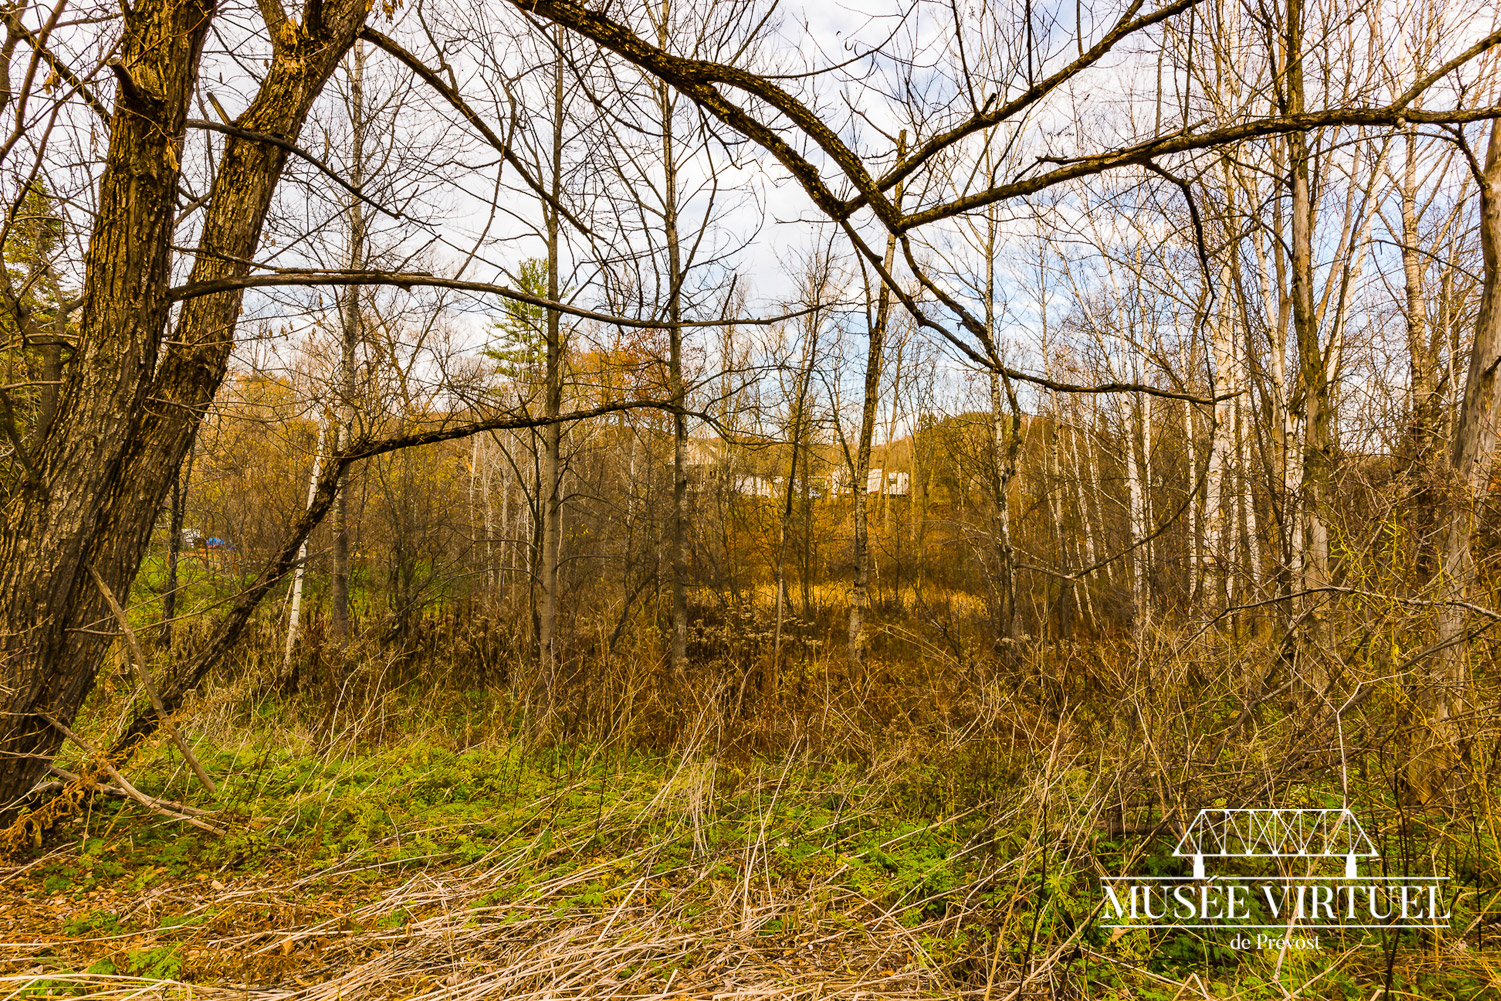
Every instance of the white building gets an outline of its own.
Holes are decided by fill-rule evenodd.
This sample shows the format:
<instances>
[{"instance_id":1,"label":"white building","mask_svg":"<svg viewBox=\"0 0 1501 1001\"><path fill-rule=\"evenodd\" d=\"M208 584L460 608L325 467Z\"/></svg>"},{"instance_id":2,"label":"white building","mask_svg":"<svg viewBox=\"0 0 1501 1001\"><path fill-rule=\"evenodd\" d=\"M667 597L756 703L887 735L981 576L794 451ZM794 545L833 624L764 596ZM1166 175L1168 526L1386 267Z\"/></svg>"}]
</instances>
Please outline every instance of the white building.
<instances>
[{"instance_id":1,"label":"white building","mask_svg":"<svg viewBox=\"0 0 1501 1001\"><path fill-rule=\"evenodd\" d=\"M770 498L776 495L776 485L772 479L763 476L752 474L737 474L733 481L733 488L736 493L753 496Z\"/></svg>"}]
</instances>

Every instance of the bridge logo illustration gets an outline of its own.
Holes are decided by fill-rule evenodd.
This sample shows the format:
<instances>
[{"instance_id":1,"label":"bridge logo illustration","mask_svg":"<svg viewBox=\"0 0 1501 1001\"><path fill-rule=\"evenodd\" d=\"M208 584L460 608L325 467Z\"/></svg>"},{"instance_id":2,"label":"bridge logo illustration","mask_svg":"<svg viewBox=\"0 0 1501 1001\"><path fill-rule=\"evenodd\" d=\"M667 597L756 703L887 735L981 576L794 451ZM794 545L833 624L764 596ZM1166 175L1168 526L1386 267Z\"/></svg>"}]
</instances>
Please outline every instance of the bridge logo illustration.
<instances>
[{"instance_id":1,"label":"bridge logo illustration","mask_svg":"<svg viewBox=\"0 0 1501 1001\"><path fill-rule=\"evenodd\" d=\"M1200 810L1178 840L1171 856L1190 860L1190 875L1104 877L1103 926L1122 933L1134 930L1232 930L1241 933L1230 943L1235 947L1319 947L1318 932L1366 933L1377 930L1447 929L1451 911L1444 892L1447 876L1396 875L1381 871L1379 853L1355 814L1349 809L1249 808Z\"/></svg>"},{"instance_id":2,"label":"bridge logo illustration","mask_svg":"<svg viewBox=\"0 0 1501 1001\"><path fill-rule=\"evenodd\" d=\"M1219 809L1200 811L1179 841L1172 855L1192 858L1194 879L1205 879L1205 858L1343 858L1345 879L1357 879L1358 859L1375 857L1377 852L1353 813L1348 809Z\"/></svg>"}]
</instances>

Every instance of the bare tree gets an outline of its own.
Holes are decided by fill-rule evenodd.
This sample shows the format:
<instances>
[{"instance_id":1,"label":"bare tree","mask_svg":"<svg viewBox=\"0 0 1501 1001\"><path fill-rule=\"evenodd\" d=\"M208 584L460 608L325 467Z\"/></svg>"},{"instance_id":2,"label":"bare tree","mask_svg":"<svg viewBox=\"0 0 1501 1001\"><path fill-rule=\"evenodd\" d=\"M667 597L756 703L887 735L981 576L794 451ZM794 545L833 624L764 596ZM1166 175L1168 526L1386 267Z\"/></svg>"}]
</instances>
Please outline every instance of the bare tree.
<instances>
[{"instance_id":1,"label":"bare tree","mask_svg":"<svg viewBox=\"0 0 1501 1001\"><path fill-rule=\"evenodd\" d=\"M474 17L503 19L504 29L443 37L428 20L412 33L426 58L366 24L367 6L338 0L308 5L295 21L277 0L261 0L256 23L201 3L145 0L112 18L69 27L92 41L57 52L59 6L37 30L8 19L6 52L25 45L36 58L10 60L1 104L15 135L0 146L11 195L4 226L15 228L26 181L45 171L81 179L70 203L91 207L88 248L74 263L79 295L51 312L58 352L40 360L57 390L2 400L8 482L0 541L0 804L30 789L87 696L111 638L95 627L110 616L102 591L128 594L195 431L226 377L241 313L292 311L318 288L338 287L347 307L359 288L433 289L540 309L545 341L541 405L404 414L407 425L388 434L339 434L307 508L209 640L162 689L168 711L238 637L257 602L293 567L305 536L335 504L338 477L369 456L505 428L541 436L536 472L537 703L550 704L558 675L566 487L563 425L643 407L674 415L672 562L675 664L682 664L687 369L681 335L690 312L663 299L670 334L668 396L566 407L569 326L584 322L660 331L664 314L626 315L587 308L598 281L564 279L569 239L596 226L572 204L566 114L606 113L591 65L639 74L657 98L693 104L721 142L741 145L756 168L797 190L800 210L841 231L882 294L911 318L925 362L907 398L917 415L909 523L918 578L927 586L939 503L967 504L965 483L940 481L937 350L1039 398L1130 394L1115 409L1134 487L1126 522L1140 617L1159 611L1146 585L1172 552L1169 473L1202 466L1191 411L1215 402L1177 373L1170 337L1121 338L1131 322L1147 318L1176 333L1195 298L1144 293L1093 324L1110 346L1095 366L1062 354L1027 365L1000 350L992 317L966 300L923 247L970 216L1109 174L1185 171L1221 149L1254 147L1275 191L1236 181L1242 218L1273 204L1263 248L1287 241L1254 276L1230 268L1248 341L1253 326L1266 345L1253 380L1265 402L1267 508L1285 534L1287 594L1337 586L1329 536L1335 518L1339 366L1350 263L1318 293L1315 255L1325 244L1353 262L1371 213L1359 203L1380 158L1369 151L1395 131L1494 120L1501 108L1434 99L1501 41L1501 33L1467 34L1443 58L1382 83L1330 63L1323 80L1312 79L1304 0L1256 16L1267 36L1235 48L1259 80L1251 94L1201 117L1135 114L1117 130L1052 131L1034 126L1053 113L1091 120L1090 85L1108 57L1159 51L1167 26L1195 18L1199 0L1076 13L1077 45L1047 51L1033 43L1031 5L1017 13L1025 43L995 65L944 64L934 87L884 89L872 60L912 79L922 68L923 31L900 32L850 61L811 56L790 70L749 44L679 52L641 14L558 0L518 0ZM299 141L305 121L358 37L405 67L431 100L423 108L458 138L430 159L495 196L468 200L489 210L466 247L414 212L414 199L377 201L364 174L342 175ZM354 231L377 214L409 223L414 243L443 248L399 266L312 267L293 253L316 227L271 211L290 163L299 185L332 185ZM790 417L792 445L776 576L782 606L794 491L802 493L804 606L811 606L814 549L807 396L818 321L810 329ZM1484 358L1467 387L1449 465L1473 495L1491 450ZM544 291L504 285L502 256L520 239L541 240L547 263ZM99 169L48 145L54 126L80 136L105 123L109 146ZM495 58L495 37L528 34L549 44L547 67ZM1321 226L1321 170L1350 182L1336 238ZM1066 523L1086 506L1060 493L1052 520L1060 567L1081 562ZM1443 542L1445 577L1472 583L1467 542L1452 532ZM1307 602L1304 640L1322 658L1332 640L1323 606ZM975 168L997 130L1023 147L995 173ZM230 86L209 82L207 46L236 50L214 53L248 94L236 116ZM1079 446L1054 404L1050 482L1062 482L1061 449ZM41 347L25 293L5 296L14 331ZM987 5L951 13L958 33L1011 12ZM908 144L869 141L871 120L906 122ZM1288 329L1297 345L1296 377L1281 369ZM1087 602L1074 565L1056 587ZM1338 138L1365 151L1342 159L1322 155ZM1487 309L1476 350L1491 350ZM674 156L672 133L654 156ZM410 16L453 15L442 5ZM746 15L749 35L770 30ZM1192 84L1172 97L1192 105Z\"/></svg>"},{"instance_id":2,"label":"bare tree","mask_svg":"<svg viewBox=\"0 0 1501 1001\"><path fill-rule=\"evenodd\" d=\"M346 451L351 441L355 411L357 354L360 338L361 287L351 286L345 290L340 312L340 348L338 374L338 412L335 436L337 452ZM337 657L342 661L347 651L349 627L350 547L349 516L349 490L341 488L334 503L332 529L332 565L330 596L333 638ZM367 116L365 106L365 51L363 42L357 40L350 49L348 106L351 131L351 149L349 161L349 184L357 190L365 185L365 172ZM364 268L366 233L363 202L358 195L350 195L348 212L348 271L358 271Z\"/></svg>"},{"instance_id":3,"label":"bare tree","mask_svg":"<svg viewBox=\"0 0 1501 1001\"><path fill-rule=\"evenodd\" d=\"M866 649L865 620L869 607L870 555L869 551L867 482L869 478L872 446L883 371L886 334L890 321L892 298L883 276L875 282L878 290L872 298L867 280L866 308L868 328L868 350L865 364L862 402L857 445L853 466L852 487L854 501L853 514L854 583L851 592L849 618L849 665L854 679L863 679L866 668ZM897 241L893 233L887 239L883 267L885 274L890 275L894 266ZM897 156L905 152L905 129L897 141ZM901 192L899 186L894 197L895 204L900 208ZM881 496L886 494L883 481Z\"/></svg>"},{"instance_id":4,"label":"bare tree","mask_svg":"<svg viewBox=\"0 0 1501 1001\"><path fill-rule=\"evenodd\" d=\"M115 593L128 593L164 495L171 489L199 416L222 381L242 293L232 290L184 303L167 344L166 331L171 302L171 260L186 124L213 9L197 4L148 2L123 12L123 37L112 69L117 80L84 275L76 350L64 374L57 411L44 440L15 454L24 472L19 488L10 495L0 541L0 623L8 672L1 701L0 743L8 756L0 767L0 802L9 802L28 789L64 736L49 720L68 723L91 688L108 639L80 626L106 615L103 599L91 582L91 568ZM190 281L245 276L291 145L320 90L363 22L366 7L336 0L309 8L300 24L291 20L276 0L261 4L270 43L269 64L253 99L231 128L202 206L202 229Z\"/></svg>"},{"instance_id":5,"label":"bare tree","mask_svg":"<svg viewBox=\"0 0 1501 1001\"><path fill-rule=\"evenodd\" d=\"M1441 602L1436 633L1440 652L1425 696L1436 747L1419 755L1410 772L1418 792L1426 798L1442 790L1453 765L1452 747L1459 741L1452 720L1464 711L1467 700L1468 677L1467 664L1469 597L1478 577L1472 548L1478 503L1490 482L1501 433L1501 285L1501 119L1493 121L1483 164L1466 148L1480 191L1480 234L1484 263L1484 284L1467 369L1464 393L1449 454L1449 477L1439 515L1440 535L1439 593Z\"/></svg>"}]
</instances>

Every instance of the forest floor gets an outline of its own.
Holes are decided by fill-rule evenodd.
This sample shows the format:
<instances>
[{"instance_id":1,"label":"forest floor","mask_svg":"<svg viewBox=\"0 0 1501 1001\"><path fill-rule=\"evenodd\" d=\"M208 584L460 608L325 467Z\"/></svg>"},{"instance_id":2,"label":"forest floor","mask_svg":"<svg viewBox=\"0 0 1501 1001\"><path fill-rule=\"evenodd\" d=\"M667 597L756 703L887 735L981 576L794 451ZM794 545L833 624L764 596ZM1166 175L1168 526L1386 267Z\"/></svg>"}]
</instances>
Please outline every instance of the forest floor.
<instances>
[{"instance_id":1,"label":"forest floor","mask_svg":"<svg viewBox=\"0 0 1501 1001\"><path fill-rule=\"evenodd\" d=\"M963 880L963 825L902 823L865 814L834 790L791 789L787 775L733 776L739 794L711 809L719 776L712 764L681 761L670 773L659 760L562 754L527 763L502 750L406 744L391 752L357 756L205 754L225 808L207 819L226 831L217 835L152 815L133 803L100 801L46 850L0 871L0 996L126 996L158 980L192 984L191 995L254 998L722 996L932 996L950 945L923 915L930 892Z\"/></svg>"},{"instance_id":2,"label":"forest floor","mask_svg":"<svg viewBox=\"0 0 1501 1001\"><path fill-rule=\"evenodd\" d=\"M1062 770L1050 786L1024 774L989 775L993 800L934 795L975 764L948 746L915 742L842 762L795 751L779 759L721 755L701 745L677 754L650 754L615 746L525 746L490 724L496 711L479 694L375 740L324 747L270 702L249 722L197 726L196 752L220 787L214 796L199 787L175 750L159 745L132 766L131 780L147 793L206 807L212 832L155 815L132 801L99 797L34 850L0 863L0 998L232 998L247 1001L518 998L1023 998L1374 997L1389 982L1393 998L1501 997L1501 953L1457 940L1412 942L1392 968L1374 948L1243 956L1211 943L1162 948L1095 928L1088 889L1100 872L1129 862L1060 805L1050 814L1035 807L1039 787L1061 796L1089 785L1089 769ZM1470 930L1496 924L1482 912Z\"/></svg>"}]
</instances>

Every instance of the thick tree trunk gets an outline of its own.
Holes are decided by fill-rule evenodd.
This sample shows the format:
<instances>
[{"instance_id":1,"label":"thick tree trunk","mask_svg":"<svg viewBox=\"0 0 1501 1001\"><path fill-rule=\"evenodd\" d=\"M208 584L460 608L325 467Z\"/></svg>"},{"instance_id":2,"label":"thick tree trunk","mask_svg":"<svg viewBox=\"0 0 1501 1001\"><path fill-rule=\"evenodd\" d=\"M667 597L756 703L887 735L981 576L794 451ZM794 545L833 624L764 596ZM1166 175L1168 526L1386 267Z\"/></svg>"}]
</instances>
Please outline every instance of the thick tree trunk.
<instances>
[{"instance_id":1,"label":"thick tree trunk","mask_svg":"<svg viewBox=\"0 0 1501 1001\"><path fill-rule=\"evenodd\" d=\"M1016 473L1021 445L1021 414L1011 378L992 368L988 374L991 432L989 437L991 489L994 507L992 533L996 564L997 588L997 639L1014 638L1016 614L1015 558L1011 527L1010 484ZM988 349L996 351L996 261L999 254L1000 229L994 207L985 211L983 238L984 273L984 316ZM1003 389L1009 408L1009 419L1002 414ZM1088 515L1081 505L1081 515L1087 536ZM989 148L985 151L987 168L994 167Z\"/></svg>"},{"instance_id":2,"label":"thick tree trunk","mask_svg":"<svg viewBox=\"0 0 1501 1001\"><path fill-rule=\"evenodd\" d=\"M1437 521L1440 526L1438 593L1441 604L1437 624L1438 653L1420 699L1428 713L1434 746L1418 756L1408 771L1410 781L1425 800L1441 788L1458 738L1451 720L1464 708L1468 689L1468 614L1463 605L1477 581L1477 569L1471 548L1478 505L1490 483L1496 450L1501 441L1501 304L1501 120L1493 122L1481 180L1480 232L1484 263L1483 289L1461 408L1450 451L1446 485Z\"/></svg>"},{"instance_id":3,"label":"thick tree trunk","mask_svg":"<svg viewBox=\"0 0 1501 1001\"><path fill-rule=\"evenodd\" d=\"M1258 595L1263 572L1262 527L1257 509L1252 477L1250 475L1250 458L1245 429L1244 408L1238 398L1236 402L1235 446L1236 474L1238 481L1238 493L1246 563L1244 574L1245 594L1253 597ZM1242 380L1239 385L1247 385L1246 381Z\"/></svg>"},{"instance_id":4,"label":"thick tree trunk","mask_svg":"<svg viewBox=\"0 0 1501 1001\"><path fill-rule=\"evenodd\" d=\"M144 0L125 12L110 143L98 189L96 218L87 253L78 340L47 440L32 458L35 471L9 499L0 535L0 658L6 667L0 693L0 809L30 788L63 738L47 717L68 725L89 692L110 639L84 627L109 615L88 570L93 566L114 594L128 593L156 520L201 415L223 380L241 299L235 292L185 301L169 347L162 342L170 303L170 251L184 129L212 7L189 0ZM257 97L235 123L243 129L295 141L308 109L364 18L365 4L334 0L313 10L304 26L280 18L270 25L274 53ZM191 281L245 274L287 153L273 144L233 138L226 141L203 220L201 242ZM162 685L164 699L181 696L170 681Z\"/></svg>"}]
</instances>

